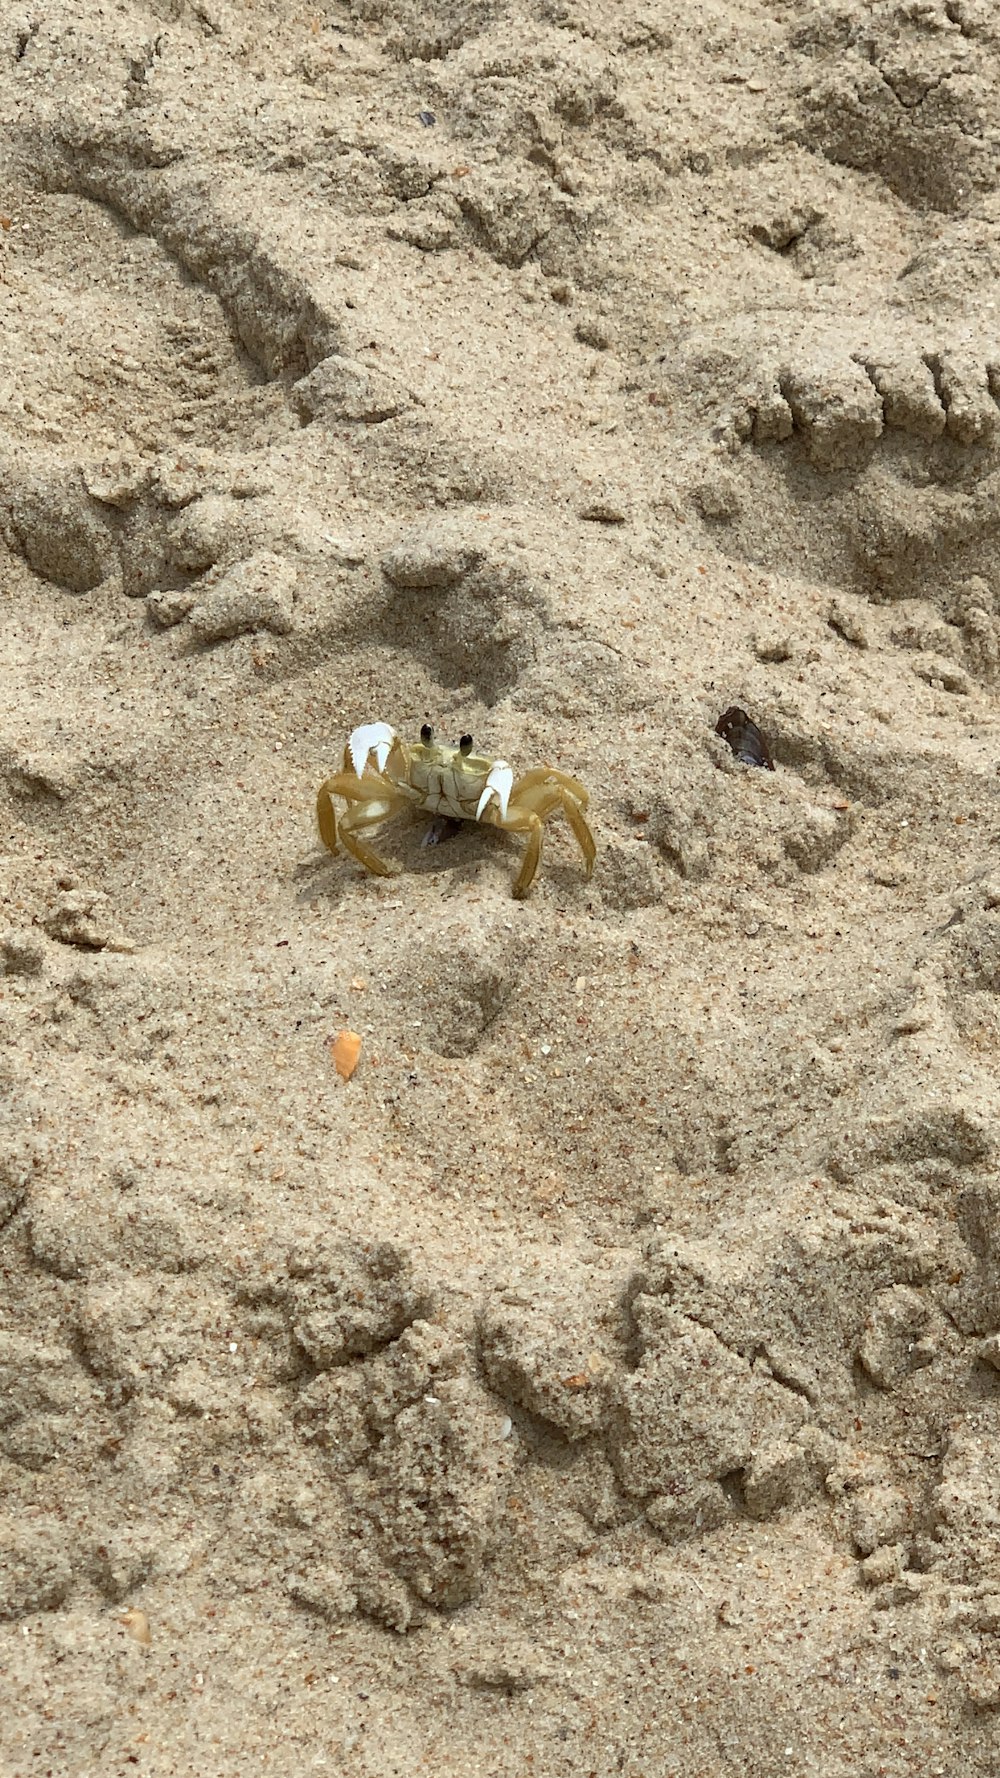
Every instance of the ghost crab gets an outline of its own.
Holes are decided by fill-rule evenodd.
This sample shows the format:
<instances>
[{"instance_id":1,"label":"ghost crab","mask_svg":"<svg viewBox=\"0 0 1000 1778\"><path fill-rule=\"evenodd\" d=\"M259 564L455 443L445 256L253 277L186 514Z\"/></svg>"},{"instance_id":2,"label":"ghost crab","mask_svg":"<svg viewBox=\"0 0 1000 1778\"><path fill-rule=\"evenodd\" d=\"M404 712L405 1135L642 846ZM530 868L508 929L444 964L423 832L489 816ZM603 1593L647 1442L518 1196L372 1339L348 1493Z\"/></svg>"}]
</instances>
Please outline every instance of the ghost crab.
<instances>
[{"instance_id":1,"label":"ghost crab","mask_svg":"<svg viewBox=\"0 0 1000 1778\"><path fill-rule=\"evenodd\" d=\"M419 743L406 744L388 724L377 722L361 726L352 733L345 748L343 769L325 780L317 795L317 816L322 843L335 853L339 836L345 848L372 874L392 875L395 871L362 840L359 830L376 827L408 807L463 821L475 821L528 835L528 845L512 892L517 899L526 896L540 864L544 823L560 811L564 814L582 851L589 879L597 852L593 835L584 815L589 799L585 787L570 775L550 766L534 767L515 780L512 768L504 761L474 755L471 735L462 737L457 747L435 743L431 727L423 725ZM338 824L333 797L341 797L348 805Z\"/></svg>"}]
</instances>

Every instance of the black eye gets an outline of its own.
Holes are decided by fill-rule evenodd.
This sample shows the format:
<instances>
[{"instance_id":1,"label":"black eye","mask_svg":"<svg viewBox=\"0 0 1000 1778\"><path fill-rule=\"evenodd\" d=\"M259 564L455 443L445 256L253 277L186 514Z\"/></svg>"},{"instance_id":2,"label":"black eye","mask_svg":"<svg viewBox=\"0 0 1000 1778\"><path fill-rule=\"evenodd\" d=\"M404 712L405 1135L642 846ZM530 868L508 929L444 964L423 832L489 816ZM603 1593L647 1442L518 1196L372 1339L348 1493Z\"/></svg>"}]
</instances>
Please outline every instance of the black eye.
<instances>
[{"instance_id":1,"label":"black eye","mask_svg":"<svg viewBox=\"0 0 1000 1778\"><path fill-rule=\"evenodd\" d=\"M467 734L460 737L459 748L461 755L466 756L471 753L473 745L473 737Z\"/></svg>"},{"instance_id":2,"label":"black eye","mask_svg":"<svg viewBox=\"0 0 1000 1778\"><path fill-rule=\"evenodd\" d=\"M429 745L432 740L432 729L430 725L425 723L420 730L421 740L425 745Z\"/></svg>"}]
</instances>

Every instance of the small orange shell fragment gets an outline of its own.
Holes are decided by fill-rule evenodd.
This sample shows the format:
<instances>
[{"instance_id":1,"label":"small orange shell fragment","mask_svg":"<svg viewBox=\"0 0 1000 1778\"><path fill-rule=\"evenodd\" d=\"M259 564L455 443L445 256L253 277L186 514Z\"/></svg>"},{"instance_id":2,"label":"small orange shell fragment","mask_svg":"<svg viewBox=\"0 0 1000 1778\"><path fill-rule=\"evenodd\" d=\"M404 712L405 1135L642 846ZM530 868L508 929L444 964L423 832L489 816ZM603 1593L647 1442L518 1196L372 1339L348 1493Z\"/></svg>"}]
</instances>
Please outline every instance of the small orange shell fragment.
<instances>
[{"instance_id":1,"label":"small orange shell fragment","mask_svg":"<svg viewBox=\"0 0 1000 1778\"><path fill-rule=\"evenodd\" d=\"M129 1634L142 1645L147 1647L151 1645L151 1632L148 1618L145 1612L136 1608L132 1608L121 1614L119 1621Z\"/></svg>"},{"instance_id":2,"label":"small orange shell fragment","mask_svg":"<svg viewBox=\"0 0 1000 1778\"><path fill-rule=\"evenodd\" d=\"M350 1079L357 1066L362 1046L362 1037L356 1033L344 1028L331 1042L330 1048L334 1065L339 1076L346 1081Z\"/></svg>"}]
</instances>

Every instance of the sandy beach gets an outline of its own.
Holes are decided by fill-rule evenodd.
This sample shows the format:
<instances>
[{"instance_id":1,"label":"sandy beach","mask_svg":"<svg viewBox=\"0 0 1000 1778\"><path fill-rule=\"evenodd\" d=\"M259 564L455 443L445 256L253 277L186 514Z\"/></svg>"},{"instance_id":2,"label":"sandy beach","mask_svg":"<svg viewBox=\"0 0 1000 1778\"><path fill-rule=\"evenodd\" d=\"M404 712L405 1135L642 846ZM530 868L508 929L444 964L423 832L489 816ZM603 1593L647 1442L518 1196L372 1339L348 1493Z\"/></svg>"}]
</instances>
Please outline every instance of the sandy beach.
<instances>
[{"instance_id":1,"label":"sandy beach","mask_svg":"<svg viewBox=\"0 0 1000 1778\"><path fill-rule=\"evenodd\" d=\"M1000 567L1000 19L991 0L453 0L148 0L7 0L0 12L0 777L4 809L0 933L0 1768L3 1778L303 1778L935 1778L993 1778L1000 1756ZM363 834L392 876L320 845L315 800L357 727L376 723L584 784L595 870L557 810L529 894L514 898L525 838L416 811ZM748 714L775 769L740 758L716 724L733 706Z\"/></svg>"}]
</instances>

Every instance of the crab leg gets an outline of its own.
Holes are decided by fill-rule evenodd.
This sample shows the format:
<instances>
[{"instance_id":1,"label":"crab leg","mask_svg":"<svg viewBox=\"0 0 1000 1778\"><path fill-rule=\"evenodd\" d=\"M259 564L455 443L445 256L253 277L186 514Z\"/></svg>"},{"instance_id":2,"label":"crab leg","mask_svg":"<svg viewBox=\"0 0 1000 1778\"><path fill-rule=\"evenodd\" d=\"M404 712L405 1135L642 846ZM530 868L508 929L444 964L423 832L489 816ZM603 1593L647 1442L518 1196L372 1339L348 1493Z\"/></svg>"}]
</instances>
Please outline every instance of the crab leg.
<instances>
[{"instance_id":1,"label":"crab leg","mask_svg":"<svg viewBox=\"0 0 1000 1778\"><path fill-rule=\"evenodd\" d=\"M586 879L591 878L596 858L596 844L593 834L580 806L573 795L563 792L560 798L562 809L584 857Z\"/></svg>"},{"instance_id":2,"label":"crab leg","mask_svg":"<svg viewBox=\"0 0 1000 1778\"><path fill-rule=\"evenodd\" d=\"M596 846L590 829L575 797L561 782L551 782L554 777L565 780L567 775L547 772L542 776L535 772L526 775L512 792L506 817L493 816L494 823L508 830L528 833L528 844L520 871L513 887L513 895L520 900L526 895L537 872L541 855L544 823L560 808L565 815L584 856L587 878L591 875L596 855Z\"/></svg>"},{"instance_id":3,"label":"crab leg","mask_svg":"<svg viewBox=\"0 0 1000 1778\"><path fill-rule=\"evenodd\" d=\"M584 810L589 804L589 793L580 781L556 768L542 766L531 769L520 776L512 786L511 797L519 800L523 793L545 785L560 785Z\"/></svg>"},{"instance_id":4,"label":"crab leg","mask_svg":"<svg viewBox=\"0 0 1000 1778\"><path fill-rule=\"evenodd\" d=\"M559 808L566 817L583 854L589 878L592 872L596 856L596 844L583 812L590 801L586 790L577 780L552 768L539 768L537 772L526 773L514 786L510 805L534 811L543 823Z\"/></svg>"},{"instance_id":5,"label":"crab leg","mask_svg":"<svg viewBox=\"0 0 1000 1778\"><path fill-rule=\"evenodd\" d=\"M365 787L355 774L345 771L333 775L323 782L317 793L316 813L321 839L331 854L337 851L337 826L336 811L332 799L335 794L354 801L365 796Z\"/></svg>"},{"instance_id":6,"label":"crab leg","mask_svg":"<svg viewBox=\"0 0 1000 1778\"><path fill-rule=\"evenodd\" d=\"M396 875L396 869L385 861L358 837L357 829L379 825L404 807L409 806L405 798L385 797L366 805L358 804L350 805L340 820L339 837L345 849L372 874L383 876Z\"/></svg>"},{"instance_id":7,"label":"crab leg","mask_svg":"<svg viewBox=\"0 0 1000 1778\"><path fill-rule=\"evenodd\" d=\"M512 895L518 899L525 897L537 872L541 855L543 833L541 820L538 814L529 809L517 809L510 807L505 818L495 817L493 823L507 831L524 833L528 835L528 843L519 873L513 886Z\"/></svg>"},{"instance_id":8,"label":"crab leg","mask_svg":"<svg viewBox=\"0 0 1000 1778\"><path fill-rule=\"evenodd\" d=\"M378 825L409 805L407 798L398 794L386 779L372 775L361 778L350 771L333 774L321 785L317 797L317 818L321 839L329 851L335 852L339 838L348 851L373 874L392 875L393 870L356 836L356 829ZM349 804L338 825L333 796L341 796Z\"/></svg>"}]
</instances>

